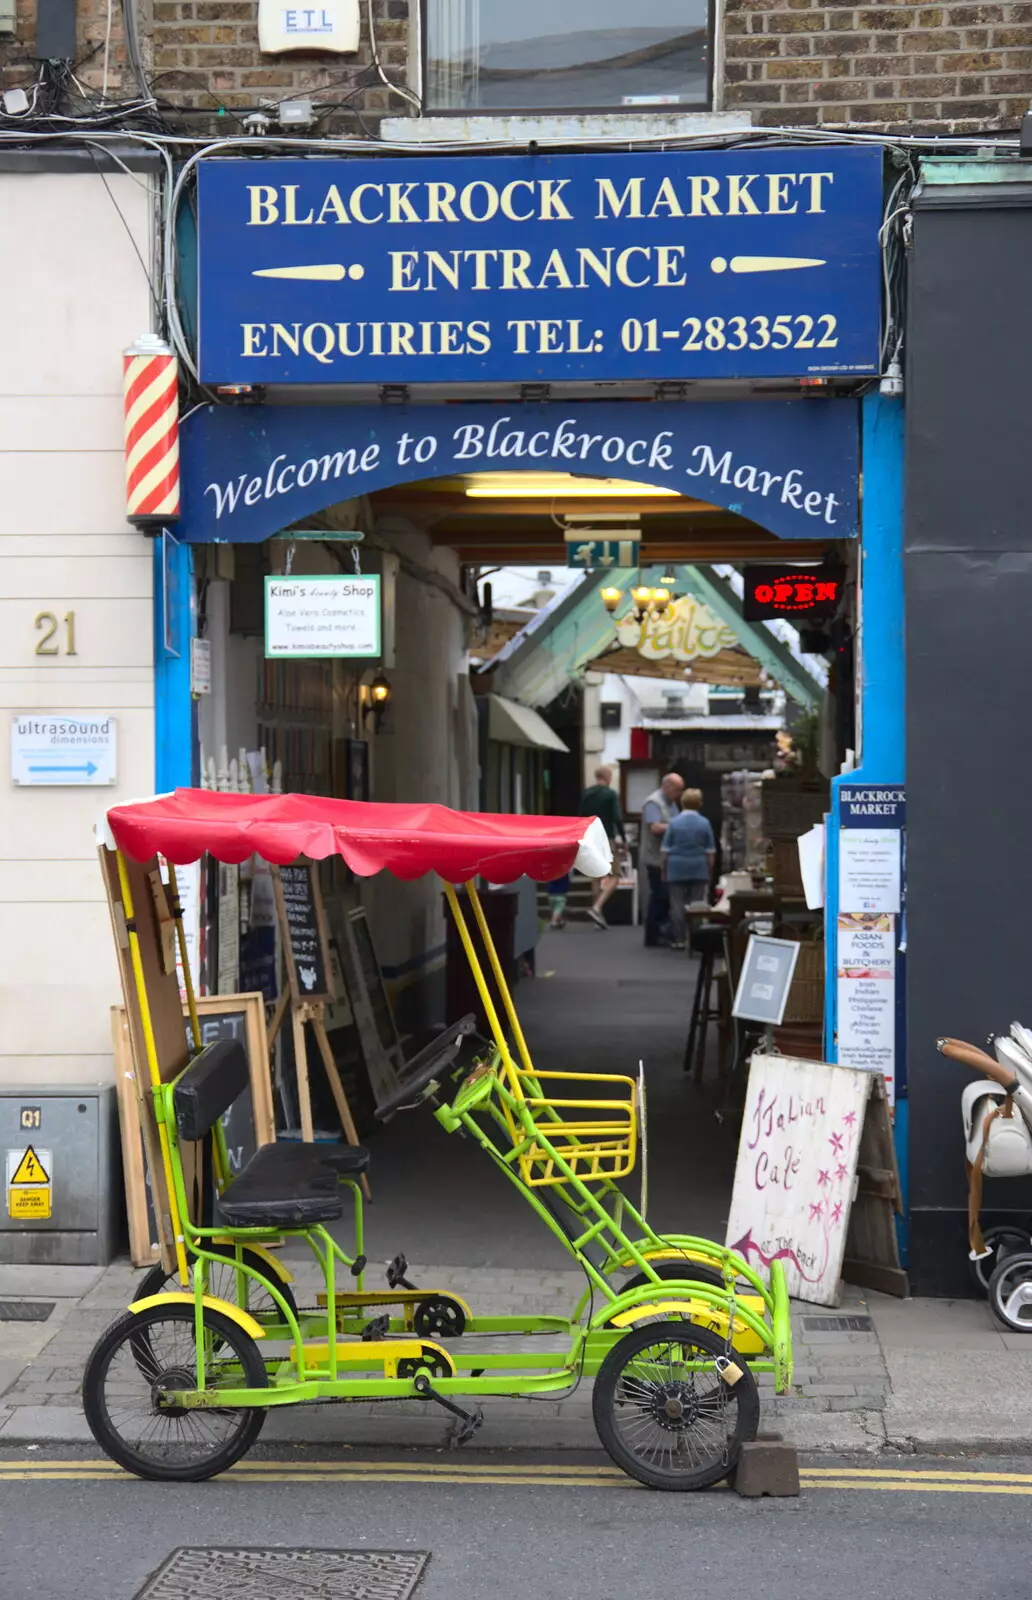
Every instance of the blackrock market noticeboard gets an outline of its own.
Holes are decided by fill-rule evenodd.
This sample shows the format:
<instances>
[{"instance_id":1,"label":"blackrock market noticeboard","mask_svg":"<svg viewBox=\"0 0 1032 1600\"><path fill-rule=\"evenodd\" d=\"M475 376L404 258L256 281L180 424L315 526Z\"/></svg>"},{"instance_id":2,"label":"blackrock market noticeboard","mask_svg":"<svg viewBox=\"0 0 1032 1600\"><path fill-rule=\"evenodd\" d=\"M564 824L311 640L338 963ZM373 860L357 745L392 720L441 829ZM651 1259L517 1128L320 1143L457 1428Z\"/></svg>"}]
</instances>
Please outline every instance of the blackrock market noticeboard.
<instances>
[{"instance_id":1,"label":"blackrock market noticeboard","mask_svg":"<svg viewBox=\"0 0 1032 1600\"><path fill-rule=\"evenodd\" d=\"M772 150L310 160L208 159L199 165L199 357L203 382L262 384L684 379L859 374L878 371L883 156L878 149L804 147Z\"/></svg>"}]
</instances>

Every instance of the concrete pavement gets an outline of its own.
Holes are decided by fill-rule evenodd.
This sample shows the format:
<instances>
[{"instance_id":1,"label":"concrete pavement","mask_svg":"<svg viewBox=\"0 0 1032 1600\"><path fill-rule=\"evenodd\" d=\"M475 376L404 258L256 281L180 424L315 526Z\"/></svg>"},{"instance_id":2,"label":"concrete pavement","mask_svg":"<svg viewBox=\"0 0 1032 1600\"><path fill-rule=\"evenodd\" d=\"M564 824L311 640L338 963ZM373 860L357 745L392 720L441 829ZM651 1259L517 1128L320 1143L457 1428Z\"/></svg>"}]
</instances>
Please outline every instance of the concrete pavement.
<instances>
[{"instance_id":1,"label":"concrete pavement","mask_svg":"<svg viewBox=\"0 0 1032 1600\"><path fill-rule=\"evenodd\" d=\"M1032 1450L1032 1341L996 1330L984 1302L900 1301L849 1289L837 1311L799 1304L793 1307L796 1362L794 1393L775 1399L769 1379L761 1380L764 1426L775 1428L805 1451ZM140 1274L121 1261L106 1270L0 1267L0 1298L54 1303L44 1323L0 1322L0 1445L90 1440L79 1402L81 1372L98 1333L131 1301ZM441 1446L449 1419L422 1401L285 1408L269 1416L263 1440L302 1445ZM565 1399L489 1400L473 1449L584 1449L598 1444L590 1414L590 1382ZM461 1293L485 1315L534 1309L545 1314L566 1314L582 1286L578 1272L435 1266L412 1266L414 1281ZM292 1260L301 1304L317 1286L301 1260ZM842 1317L861 1326L842 1328Z\"/></svg>"}]
</instances>

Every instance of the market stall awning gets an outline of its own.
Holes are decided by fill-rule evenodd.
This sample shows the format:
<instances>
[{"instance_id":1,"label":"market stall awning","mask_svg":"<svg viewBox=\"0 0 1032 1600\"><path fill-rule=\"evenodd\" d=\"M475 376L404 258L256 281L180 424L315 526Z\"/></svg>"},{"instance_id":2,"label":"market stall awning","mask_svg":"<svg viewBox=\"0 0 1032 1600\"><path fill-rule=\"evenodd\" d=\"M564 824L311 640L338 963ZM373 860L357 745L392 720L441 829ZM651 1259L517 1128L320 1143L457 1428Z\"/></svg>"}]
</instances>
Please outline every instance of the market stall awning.
<instances>
[{"instance_id":1,"label":"market stall awning","mask_svg":"<svg viewBox=\"0 0 1032 1600\"><path fill-rule=\"evenodd\" d=\"M568 753L568 747L549 726L538 712L507 698L492 694L489 698L488 721L488 737L500 742Z\"/></svg>"},{"instance_id":2,"label":"market stall awning","mask_svg":"<svg viewBox=\"0 0 1032 1600\"><path fill-rule=\"evenodd\" d=\"M436 804L360 802L297 794L266 796L180 788L173 793L110 808L98 831L100 842L142 862L160 854L176 865L191 863L207 852L224 863L241 863L256 854L273 865L285 865L302 856L318 860L339 854L355 874L365 877L385 869L405 881L433 872L455 884L483 875L494 883L512 883L524 875L545 883L568 873L574 866L588 877L605 876L613 857L600 819L461 812Z\"/></svg>"}]
</instances>

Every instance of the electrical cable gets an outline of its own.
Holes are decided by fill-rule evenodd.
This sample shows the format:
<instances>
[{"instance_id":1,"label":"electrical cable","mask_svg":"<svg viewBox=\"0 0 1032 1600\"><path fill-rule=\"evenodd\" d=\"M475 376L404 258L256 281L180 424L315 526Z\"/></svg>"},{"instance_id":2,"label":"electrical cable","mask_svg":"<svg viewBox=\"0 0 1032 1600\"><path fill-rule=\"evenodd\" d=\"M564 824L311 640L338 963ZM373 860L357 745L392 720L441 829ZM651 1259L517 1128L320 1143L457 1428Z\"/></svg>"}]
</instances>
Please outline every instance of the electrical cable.
<instances>
[{"instance_id":1,"label":"electrical cable","mask_svg":"<svg viewBox=\"0 0 1032 1600\"><path fill-rule=\"evenodd\" d=\"M388 90L415 107L417 116L421 117L423 113L422 100L405 86L395 83L388 78L381 63L375 29L372 0L366 0L367 21L372 64L376 71L380 80Z\"/></svg>"},{"instance_id":2,"label":"electrical cable","mask_svg":"<svg viewBox=\"0 0 1032 1600\"><path fill-rule=\"evenodd\" d=\"M108 89L110 53L114 0L107 0L102 77L102 97L106 99Z\"/></svg>"},{"instance_id":3,"label":"electrical cable","mask_svg":"<svg viewBox=\"0 0 1032 1600\"><path fill-rule=\"evenodd\" d=\"M140 250L131 228L108 182L107 177L99 163L93 150L87 141L90 157L127 235L146 277L150 291L152 303L156 318L161 319L161 296L158 288Z\"/></svg>"},{"instance_id":4,"label":"electrical cable","mask_svg":"<svg viewBox=\"0 0 1032 1600\"><path fill-rule=\"evenodd\" d=\"M139 88L146 99L153 98L143 62L137 26L136 0L121 0L123 16L126 52L131 67Z\"/></svg>"}]
</instances>

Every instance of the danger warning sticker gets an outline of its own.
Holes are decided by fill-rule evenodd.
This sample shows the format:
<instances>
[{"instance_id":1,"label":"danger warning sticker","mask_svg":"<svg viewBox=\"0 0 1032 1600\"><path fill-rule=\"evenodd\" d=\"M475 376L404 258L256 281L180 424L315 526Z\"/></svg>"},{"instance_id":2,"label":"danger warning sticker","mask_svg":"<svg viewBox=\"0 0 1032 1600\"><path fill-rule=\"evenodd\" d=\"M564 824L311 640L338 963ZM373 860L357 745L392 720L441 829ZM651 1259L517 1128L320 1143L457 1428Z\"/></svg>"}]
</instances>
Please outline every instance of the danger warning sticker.
<instances>
[{"instance_id":1,"label":"danger warning sticker","mask_svg":"<svg viewBox=\"0 0 1032 1600\"><path fill-rule=\"evenodd\" d=\"M8 1213L11 1218L23 1220L48 1220L51 1216L51 1198L52 1192L49 1186L8 1188Z\"/></svg>"},{"instance_id":2,"label":"danger warning sticker","mask_svg":"<svg viewBox=\"0 0 1032 1600\"><path fill-rule=\"evenodd\" d=\"M49 1151L36 1152L31 1145L23 1150L8 1150L7 1155L8 1172L7 1177L8 1186L41 1185L49 1185L51 1181L50 1174L51 1157Z\"/></svg>"}]
</instances>

